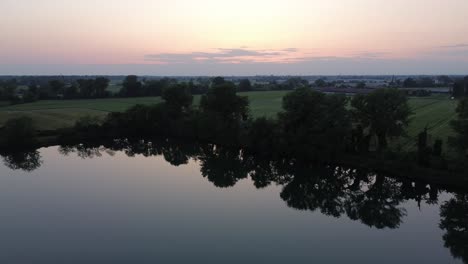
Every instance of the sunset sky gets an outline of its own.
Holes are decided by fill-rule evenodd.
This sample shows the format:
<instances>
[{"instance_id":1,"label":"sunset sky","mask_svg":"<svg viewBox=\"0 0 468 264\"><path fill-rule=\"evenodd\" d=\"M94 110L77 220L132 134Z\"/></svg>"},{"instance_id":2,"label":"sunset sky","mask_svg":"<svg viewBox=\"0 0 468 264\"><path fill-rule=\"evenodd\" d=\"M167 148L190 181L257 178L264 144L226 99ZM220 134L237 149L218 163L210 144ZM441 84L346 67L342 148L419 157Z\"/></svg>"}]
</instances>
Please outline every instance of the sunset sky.
<instances>
[{"instance_id":1,"label":"sunset sky","mask_svg":"<svg viewBox=\"0 0 468 264\"><path fill-rule=\"evenodd\" d=\"M0 0L0 75L13 74L125 74L180 75L332 74L468 74L468 0L235 0L79 0Z\"/></svg>"}]
</instances>

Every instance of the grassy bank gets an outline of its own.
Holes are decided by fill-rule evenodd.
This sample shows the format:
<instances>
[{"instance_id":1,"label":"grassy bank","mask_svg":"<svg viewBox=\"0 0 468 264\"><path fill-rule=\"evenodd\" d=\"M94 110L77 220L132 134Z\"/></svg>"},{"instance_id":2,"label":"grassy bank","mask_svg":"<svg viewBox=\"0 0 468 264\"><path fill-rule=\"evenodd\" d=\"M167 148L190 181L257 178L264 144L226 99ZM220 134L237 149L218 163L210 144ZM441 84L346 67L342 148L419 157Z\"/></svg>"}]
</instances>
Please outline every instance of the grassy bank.
<instances>
[{"instance_id":1,"label":"grassy bank","mask_svg":"<svg viewBox=\"0 0 468 264\"><path fill-rule=\"evenodd\" d=\"M114 111L123 111L136 104L150 104L157 103L162 100L158 97L144 97L142 98L119 98L103 99L81 100L64 100L42 101L32 103L10 106L0 105L0 127L7 120L11 118L24 115L29 116L34 120L37 128L41 130L52 130L71 126L80 117L86 115L91 115L103 117L108 113ZM452 134L450 126L450 122L455 116L455 110L457 102L446 97L442 96L431 96L433 97L415 98L410 98L409 102L414 113L409 127L407 133L409 137L401 140L401 143L406 150L414 149L415 138L427 125L430 133L435 138L445 139ZM267 92L251 92L242 94L249 97L251 112L254 117L264 116L273 117L281 110L282 97L288 92L282 91L269 91ZM197 104L199 100L199 96L195 96L195 103Z\"/></svg>"}]
</instances>

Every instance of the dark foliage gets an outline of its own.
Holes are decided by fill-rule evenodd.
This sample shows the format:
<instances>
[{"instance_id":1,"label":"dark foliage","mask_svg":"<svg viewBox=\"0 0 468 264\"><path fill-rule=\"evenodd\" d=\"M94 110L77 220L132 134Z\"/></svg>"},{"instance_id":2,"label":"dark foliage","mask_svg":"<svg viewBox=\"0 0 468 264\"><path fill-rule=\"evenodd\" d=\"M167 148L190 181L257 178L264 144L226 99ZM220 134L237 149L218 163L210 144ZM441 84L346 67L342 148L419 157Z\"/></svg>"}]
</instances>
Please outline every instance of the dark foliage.
<instances>
[{"instance_id":1,"label":"dark foliage","mask_svg":"<svg viewBox=\"0 0 468 264\"><path fill-rule=\"evenodd\" d=\"M137 79L139 78L135 75L129 75L124 79L123 84L122 82L123 87L120 92L121 96L132 97L140 96L143 94L142 83Z\"/></svg>"},{"instance_id":2,"label":"dark foliage","mask_svg":"<svg viewBox=\"0 0 468 264\"><path fill-rule=\"evenodd\" d=\"M381 151L387 148L388 137L398 137L404 134L405 128L408 125L411 112L407 99L403 92L395 89L379 89L367 95L357 95L352 99L351 104L353 108L352 112L355 122L361 125L369 135L377 137L379 150Z\"/></svg>"},{"instance_id":3,"label":"dark foliage","mask_svg":"<svg viewBox=\"0 0 468 264\"><path fill-rule=\"evenodd\" d=\"M5 124L3 128L0 132L1 138L1 142L3 146L7 145L8 146L18 148L28 148L36 144L36 133L33 122L31 118L23 116L24 117L13 118L8 120Z\"/></svg>"},{"instance_id":4,"label":"dark foliage","mask_svg":"<svg viewBox=\"0 0 468 264\"><path fill-rule=\"evenodd\" d=\"M279 121L285 143L285 151L297 158L312 158L320 160L330 160L340 153L344 151L351 128L350 117L346 108L347 100L345 96L335 95L326 95L307 88L300 88L286 95L283 100L283 107L284 111L279 114Z\"/></svg>"}]
</instances>

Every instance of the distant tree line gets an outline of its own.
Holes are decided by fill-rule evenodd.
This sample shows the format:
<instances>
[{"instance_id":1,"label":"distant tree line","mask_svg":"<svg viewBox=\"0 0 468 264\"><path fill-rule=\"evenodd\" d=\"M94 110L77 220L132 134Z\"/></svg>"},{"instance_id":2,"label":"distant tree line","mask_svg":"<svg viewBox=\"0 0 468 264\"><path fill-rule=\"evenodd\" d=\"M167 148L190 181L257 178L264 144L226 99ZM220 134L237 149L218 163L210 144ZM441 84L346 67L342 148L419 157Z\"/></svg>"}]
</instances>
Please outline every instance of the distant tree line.
<instances>
[{"instance_id":1,"label":"distant tree line","mask_svg":"<svg viewBox=\"0 0 468 264\"><path fill-rule=\"evenodd\" d=\"M458 98L467 97L468 95L468 76L467 76L463 78L455 81L452 92L453 97Z\"/></svg>"},{"instance_id":2,"label":"distant tree line","mask_svg":"<svg viewBox=\"0 0 468 264\"><path fill-rule=\"evenodd\" d=\"M141 78L135 75L131 75L124 77L103 77L69 76L65 77L41 76L32 77L4 78L0 79L0 101L9 101L14 104L33 102L39 100L82 99L114 97L132 97L161 96L164 89L181 82L179 79L166 77L162 78ZM289 77L282 81L254 82L246 78L236 80L235 85L238 92L258 91L291 90L308 87L321 88L355 88L359 89L368 88L368 84L363 81L351 81L346 83L342 80L327 81L326 77L320 78L311 83L300 77ZM389 87L421 88L417 90L408 91L408 95L415 96L430 96L432 93L422 88L427 88L453 85L453 96L460 97L468 95L467 79L453 79L447 76L439 76L435 78L433 77L408 78L403 81L398 80L390 82ZM197 77L183 82L188 85L191 95L204 95L212 86L226 81L223 77L207 78ZM121 87L121 90L109 90L112 80L115 87Z\"/></svg>"},{"instance_id":3,"label":"distant tree line","mask_svg":"<svg viewBox=\"0 0 468 264\"><path fill-rule=\"evenodd\" d=\"M352 98L341 95L327 95L306 87L296 89L283 97L283 109L275 119L261 118L254 118L250 115L248 99L236 94L237 88L235 84L218 78L201 98L198 108L192 104L193 98L189 83L179 83L171 85L162 91L163 102L155 105L137 105L122 113L110 113L103 122L79 123L68 136L80 138L106 136L112 138L160 137L165 138L173 137L214 143L226 146L242 147L261 155L267 154L276 157L286 157L323 162L337 160L343 155L353 155L379 157L397 156L406 157L403 153L396 150L391 144L404 135L411 113L405 93L396 89L378 89L366 95L357 95ZM428 146L428 140L423 145L421 137L414 145L421 144L418 149L419 157L411 158L416 163L422 166L440 169L448 169L446 158L442 153L442 142L438 140L434 146ZM458 140L467 131L460 130ZM458 147L465 146L465 152L468 145L458 144Z\"/></svg>"},{"instance_id":4,"label":"distant tree line","mask_svg":"<svg viewBox=\"0 0 468 264\"><path fill-rule=\"evenodd\" d=\"M398 81L393 84L397 86L402 86L405 88L427 88L444 87L448 87L452 85L454 81L451 77L444 75L443 76L439 76L435 78L427 76L423 77L416 78L410 77L405 79L402 83L398 80Z\"/></svg>"}]
</instances>

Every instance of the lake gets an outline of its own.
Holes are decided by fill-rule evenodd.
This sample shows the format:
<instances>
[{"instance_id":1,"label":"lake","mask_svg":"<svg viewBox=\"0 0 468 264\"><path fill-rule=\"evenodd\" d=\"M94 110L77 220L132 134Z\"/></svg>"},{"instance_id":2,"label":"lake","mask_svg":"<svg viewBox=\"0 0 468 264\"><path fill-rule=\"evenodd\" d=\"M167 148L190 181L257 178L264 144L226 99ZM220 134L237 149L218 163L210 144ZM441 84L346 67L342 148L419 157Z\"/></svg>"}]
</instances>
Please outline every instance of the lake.
<instances>
[{"instance_id":1,"label":"lake","mask_svg":"<svg viewBox=\"0 0 468 264\"><path fill-rule=\"evenodd\" d=\"M0 263L262 263L463 263L463 256L467 262L466 219L467 195L450 193L441 189L421 183L403 182L366 172L328 166L320 168L277 165L267 161L258 162L244 157L238 152L225 150L211 146L195 150L185 146L170 146L145 148L111 147L49 147L25 154L6 155L0 167Z\"/></svg>"}]
</instances>

